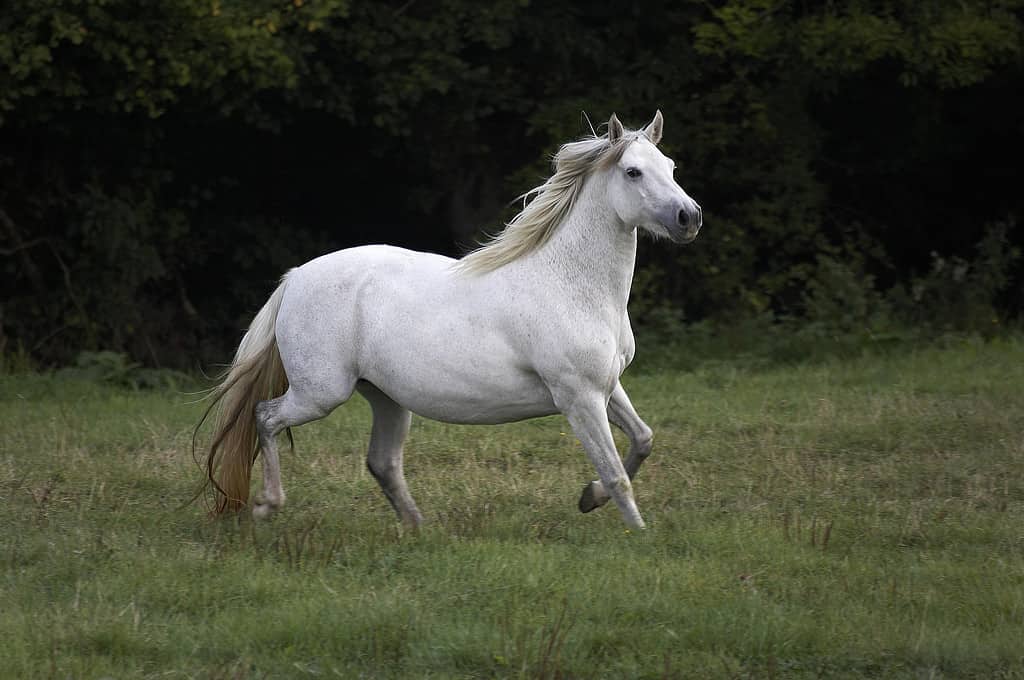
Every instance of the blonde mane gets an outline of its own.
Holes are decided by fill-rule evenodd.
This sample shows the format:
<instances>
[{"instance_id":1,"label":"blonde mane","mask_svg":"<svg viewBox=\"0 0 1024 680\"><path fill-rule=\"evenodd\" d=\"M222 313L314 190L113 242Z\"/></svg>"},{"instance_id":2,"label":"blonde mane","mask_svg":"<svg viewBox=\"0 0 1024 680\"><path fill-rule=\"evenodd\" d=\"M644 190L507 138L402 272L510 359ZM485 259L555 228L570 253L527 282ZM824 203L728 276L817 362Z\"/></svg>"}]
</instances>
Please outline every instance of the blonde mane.
<instances>
[{"instance_id":1,"label":"blonde mane","mask_svg":"<svg viewBox=\"0 0 1024 680\"><path fill-rule=\"evenodd\" d=\"M479 274L493 271L542 247L570 212L590 172L618 161L629 144L644 135L644 131L627 131L614 142L610 142L608 135L589 135L580 140L562 145L553 158L554 173L548 180L519 197L524 202L524 208L496 235L479 248L471 252L455 263L455 267L467 273Z\"/></svg>"}]
</instances>

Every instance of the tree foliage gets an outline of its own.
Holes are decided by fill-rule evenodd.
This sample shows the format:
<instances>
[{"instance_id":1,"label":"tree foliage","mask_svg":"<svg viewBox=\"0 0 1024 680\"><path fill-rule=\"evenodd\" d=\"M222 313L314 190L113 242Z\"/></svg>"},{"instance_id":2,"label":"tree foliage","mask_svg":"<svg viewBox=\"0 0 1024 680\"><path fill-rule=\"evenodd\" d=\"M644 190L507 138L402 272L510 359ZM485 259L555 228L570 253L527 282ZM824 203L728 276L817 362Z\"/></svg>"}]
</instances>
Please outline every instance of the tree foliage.
<instances>
[{"instance_id":1,"label":"tree foliage","mask_svg":"<svg viewBox=\"0 0 1024 680\"><path fill-rule=\"evenodd\" d=\"M992 223L1010 224L1021 208L1016 169L1021 147L1022 4L1019 0L950 2L743 0L593 4L565 2L418 0L367 3L354 0L167 0L143 4L112 0L12 0L0 18L0 323L0 342L14 343L44 361L66 362L82 349L115 349L150 363L194 365L199 359L222 358L282 270L331 248L383 241L455 254L508 215L507 201L539 181L553 149L586 130L581 111L601 123L613 110L638 127L660 106L668 119L664 148L679 162L681 183L704 205L707 227L699 243L684 250L642 249L645 294L694 318L774 313L802 314L835 277L834 262L853 262L876 287L912 286L940 257L970 257ZM1019 310L1019 299L1002 293L1002 311ZM1006 232L1006 252L1021 244L1020 233ZM1001 290L1021 283L1016 269Z\"/></svg>"}]
</instances>

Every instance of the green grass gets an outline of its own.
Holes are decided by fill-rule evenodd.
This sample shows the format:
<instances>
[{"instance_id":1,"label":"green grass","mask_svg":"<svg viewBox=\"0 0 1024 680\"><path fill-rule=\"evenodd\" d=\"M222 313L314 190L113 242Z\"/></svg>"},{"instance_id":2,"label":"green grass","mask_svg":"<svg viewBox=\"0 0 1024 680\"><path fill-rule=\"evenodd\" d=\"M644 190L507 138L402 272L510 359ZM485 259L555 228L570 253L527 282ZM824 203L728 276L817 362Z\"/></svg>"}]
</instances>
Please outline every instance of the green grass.
<instances>
[{"instance_id":1,"label":"green grass","mask_svg":"<svg viewBox=\"0 0 1024 680\"><path fill-rule=\"evenodd\" d=\"M324 421L296 429L296 453L282 456L289 506L269 523L209 520L197 504L183 507L201 476L189 455L190 431L201 409L174 392L131 391L42 376L0 377L0 505L5 517L0 538L0 675L7 677L366 677L371 678L1024 677L1024 338L1011 338L792 365L715 361L692 370L626 375L634 403L656 432L655 451L634 484L649 530L628 533L613 505L585 516L574 509L579 491L594 474L561 417L498 427L461 427L416 420L406 450L410 488L431 524L419 533L403 532L362 462L370 425L368 407L357 398Z\"/></svg>"}]
</instances>

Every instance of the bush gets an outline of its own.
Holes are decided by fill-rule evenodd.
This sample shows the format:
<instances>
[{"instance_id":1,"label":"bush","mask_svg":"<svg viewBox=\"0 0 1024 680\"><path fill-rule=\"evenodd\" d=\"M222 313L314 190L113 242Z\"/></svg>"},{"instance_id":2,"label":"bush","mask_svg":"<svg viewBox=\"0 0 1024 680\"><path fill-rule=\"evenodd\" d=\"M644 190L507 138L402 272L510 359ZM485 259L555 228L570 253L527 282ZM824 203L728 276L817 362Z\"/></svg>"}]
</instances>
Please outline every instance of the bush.
<instances>
[{"instance_id":1,"label":"bush","mask_svg":"<svg viewBox=\"0 0 1024 680\"><path fill-rule=\"evenodd\" d=\"M165 369L148 368L130 360L126 354L108 351L84 351L79 354L74 365L57 371L57 377L111 385L128 388L135 390L160 388L177 390L195 383L191 377L181 372Z\"/></svg>"},{"instance_id":2,"label":"bush","mask_svg":"<svg viewBox=\"0 0 1024 680\"><path fill-rule=\"evenodd\" d=\"M807 322L812 327L819 328L827 334L845 334L878 330L889 324L890 309L882 294L877 290L874 277L864 272L860 266L845 263L829 255L818 255L813 275L809 278L803 300Z\"/></svg>"},{"instance_id":3,"label":"bush","mask_svg":"<svg viewBox=\"0 0 1024 680\"><path fill-rule=\"evenodd\" d=\"M925 275L913 278L908 289L899 283L886 295L899 319L905 323L937 330L954 331L971 331L990 334L1005 321L999 307L1000 298L1009 290L1015 279L1014 270L1020 258L1020 250L1010 245L1009 236L1016 223L1011 219L988 227L975 248L975 257L969 260L955 256L946 257L932 251L930 269Z\"/></svg>"}]
</instances>

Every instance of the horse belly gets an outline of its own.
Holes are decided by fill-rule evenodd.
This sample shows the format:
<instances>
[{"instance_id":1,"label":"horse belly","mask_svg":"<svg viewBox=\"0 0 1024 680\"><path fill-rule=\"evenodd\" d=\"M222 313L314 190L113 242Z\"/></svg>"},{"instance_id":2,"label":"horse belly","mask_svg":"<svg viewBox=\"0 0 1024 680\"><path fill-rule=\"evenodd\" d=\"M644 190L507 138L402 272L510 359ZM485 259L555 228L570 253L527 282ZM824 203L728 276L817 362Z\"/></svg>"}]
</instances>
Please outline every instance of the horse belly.
<instances>
[{"instance_id":1,"label":"horse belly","mask_svg":"<svg viewBox=\"0 0 1024 680\"><path fill-rule=\"evenodd\" d=\"M437 347L418 351L382 352L387 361L375 362L364 373L365 379L372 383L404 407L421 416L445 422L471 424L497 424L557 413L549 390L535 373L515 366L513 361L504 363L476 352L469 355L437 351Z\"/></svg>"}]
</instances>

